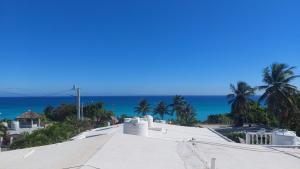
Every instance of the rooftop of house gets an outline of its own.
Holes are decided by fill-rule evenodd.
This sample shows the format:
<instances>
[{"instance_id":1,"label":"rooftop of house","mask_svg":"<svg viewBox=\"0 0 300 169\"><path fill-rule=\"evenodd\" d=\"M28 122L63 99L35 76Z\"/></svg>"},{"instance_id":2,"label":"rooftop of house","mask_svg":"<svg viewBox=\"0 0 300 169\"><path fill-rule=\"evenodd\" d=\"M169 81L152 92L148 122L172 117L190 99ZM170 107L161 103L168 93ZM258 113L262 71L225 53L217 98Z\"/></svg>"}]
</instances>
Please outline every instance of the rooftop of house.
<instances>
[{"instance_id":1,"label":"rooftop of house","mask_svg":"<svg viewBox=\"0 0 300 169\"><path fill-rule=\"evenodd\" d=\"M155 169L206 169L210 168L210 162L212 158L216 158L216 169L295 169L299 167L300 163L300 149L288 148L277 148L260 145L248 145L229 142L208 128L187 127L156 123L154 123L154 127L165 128L164 132L153 130L149 130L149 137L123 134L123 125L114 126L90 130L82 133L70 141L57 144L4 152L0 152L0 168L11 169L61 169L65 168L80 169L91 169L95 168L108 169Z\"/></svg>"},{"instance_id":2,"label":"rooftop of house","mask_svg":"<svg viewBox=\"0 0 300 169\"><path fill-rule=\"evenodd\" d=\"M41 118L41 115L37 113L33 112L29 110L30 111L25 112L18 116L17 117L16 119L37 119Z\"/></svg>"}]
</instances>

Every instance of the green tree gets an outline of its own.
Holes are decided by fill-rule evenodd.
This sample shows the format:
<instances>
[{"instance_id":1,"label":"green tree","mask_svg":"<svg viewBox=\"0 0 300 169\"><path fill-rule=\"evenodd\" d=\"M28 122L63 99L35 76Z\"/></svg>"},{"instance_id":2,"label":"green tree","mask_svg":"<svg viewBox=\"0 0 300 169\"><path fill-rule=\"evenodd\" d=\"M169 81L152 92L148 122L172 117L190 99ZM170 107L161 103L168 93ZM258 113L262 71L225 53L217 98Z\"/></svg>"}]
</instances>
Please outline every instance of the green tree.
<instances>
[{"instance_id":1,"label":"green tree","mask_svg":"<svg viewBox=\"0 0 300 169\"><path fill-rule=\"evenodd\" d=\"M183 96L177 95L173 98L173 103L169 105L172 109L172 113L176 113L176 122L180 124L180 125L187 126L193 126L196 122L197 124L196 116L196 112L193 107L189 104L187 102Z\"/></svg>"},{"instance_id":2,"label":"green tree","mask_svg":"<svg viewBox=\"0 0 300 169\"><path fill-rule=\"evenodd\" d=\"M98 109L96 112L95 116L96 118L96 123L97 127L99 127L106 126L109 121L110 123L112 116L114 116L114 113L112 111L108 111L104 109Z\"/></svg>"},{"instance_id":3,"label":"green tree","mask_svg":"<svg viewBox=\"0 0 300 169\"><path fill-rule=\"evenodd\" d=\"M172 111L171 111L173 115L175 113L176 114L176 118L180 118L181 117L183 113L187 103L183 96L177 95L173 98L173 102L174 103L170 104L171 109L172 107Z\"/></svg>"},{"instance_id":4,"label":"green tree","mask_svg":"<svg viewBox=\"0 0 300 169\"><path fill-rule=\"evenodd\" d=\"M135 107L135 112L139 115L145 116L149 111L150 113L150 105L147 101L147 100L144 99L140 101L137 107Z\"/></svg>"},{"instance_id":5,"label":"green tree","mask_svg":"<svg viewBox=\"0 0 300 169\"><path fill-rule=\"evenodd\" d=\"M91 119L95 118L96 114L98 111L99 110L105 109L104 108L104 104L101 102L98 102L84 106L83 110L84 114L84 116L89 118Z\"/></svg>"},{"instance_id":6,"label":"green tree","mask_svg":"<svg viewBox=\"0 0 300 169\"><path fill-rule=\"evenodd\" d=\"M51 120L56 121L60 121L60 122L64 121L67 117L72 116L76 116L76 106L72 104L61 104L61 105L54 109L53 108L52 106L49 106L45 108L44 112L46 117Z\"/></svg>"},{"instance_id":7,"label":"green tree","mask_svg":"<svg viewBox=\"0 0 300 169\"><path fill-rule=\"evenodd\" d=\"M256 90L247 84L248 83L243 82L239 82L238 81L237 86L234 86L232 83L230 86L232 93L231 93L227 95L229 105L230 103L231 105L231 112L234 116L235 124L237 126L242 126L244 121L248 121L247 120L246 118L244 119L243 117L247 117L248 112L249 114L250 107L250 103L254 101L250 98L254 95L255 91Z\"/></svg>"},{"instance_id":8,"label":"green tree","mask_svg":"<svg viewBox=\"0 0 300 169\"><path fill-rule=\"evenodd\" d=\"M274 63L270 67L266 67L263 71L263 81L265 85L259 87L260 90L264 90L264 94L260 97L259 101L264 101L267 107L269 113L274 113L278 119L280 127L283 127L289 124L288 123L289 117L292 117L291 113L294 113L298 111L298 107L297 106L295 97L297 90L296 86L290 85L291 81L300 76L294 75L293 71L296 67L290 67L285 64L281 64Z\"/></svg>"},{"instance_id":9,"label":"green tree","mask_svg":"<svg viewBox=\"0 0 300 169\"><path fill-rule=\"evenodd\" d=\"M46 117L50 119L53 113L54 109L54 107L50 105L48 105L44 110L44 114Z\"/></svg>"},{"instance_id":10,"label":"green tree","mask_svg":"<svg viewBox=\"0 0 300 169\"><path fill-rule=\"evenodd\" d=\"M193 107L189 104L186 104L182 112L181 113L181 117L177 119L180 125L187 126L192 126L196 124L197 122L196 116L196 112Z\"/></svg>"},{"instance_id":11,"label":"green tree","mask_svg":"<svg viewBox=\"0 0 300 169\"><path fill-rule=\"evenodd\" d=\"M153 114L154 115L159 115L163 121L165 115L169 115L170 113L168 109L168 106L165 102L161 101L160 101L154 109Z\"/></svg>"},{"instance_id":12,"label":"green tree","mask_svg":"<svg viewBox=\"0 0 300 169\"><path fill-rule=\"evenodd\" d=\"M212 124L232 124L232 120L228 113L226 114L217 114L209 115L206 121L205 122L205 123Z\"/></svg>"}]
</instances>

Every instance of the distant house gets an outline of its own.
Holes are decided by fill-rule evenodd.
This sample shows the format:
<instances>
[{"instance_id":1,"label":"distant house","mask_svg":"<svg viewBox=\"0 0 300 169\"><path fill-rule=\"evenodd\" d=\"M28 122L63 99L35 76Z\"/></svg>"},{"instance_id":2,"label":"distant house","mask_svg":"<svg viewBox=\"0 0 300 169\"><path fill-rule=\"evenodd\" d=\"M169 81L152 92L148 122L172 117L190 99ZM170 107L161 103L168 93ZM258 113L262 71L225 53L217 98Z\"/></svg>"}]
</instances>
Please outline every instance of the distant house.
<instances>
[{"instance_id":1,"label":"distant house","mask_svg":"<svg viewBox=\"0 0 300 169\"><path fill-rule=\"evenodd\" d=\"M16 118L19 123L19 127L22 128L37 128L41 126L41 124L40 120L42 116L40 114L33 112L30 110L28 111L23 113Z\"/></svg>"}]
</instances>

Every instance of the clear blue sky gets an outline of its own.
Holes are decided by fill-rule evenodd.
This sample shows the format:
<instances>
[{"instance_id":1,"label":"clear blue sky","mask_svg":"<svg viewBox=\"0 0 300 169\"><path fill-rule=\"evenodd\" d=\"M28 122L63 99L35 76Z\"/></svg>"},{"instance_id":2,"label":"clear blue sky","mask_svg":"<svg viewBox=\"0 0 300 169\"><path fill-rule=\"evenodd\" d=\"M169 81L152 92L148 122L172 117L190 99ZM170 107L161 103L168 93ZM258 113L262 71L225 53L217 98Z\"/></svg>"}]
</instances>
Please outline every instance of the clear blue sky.
<instances>
[{"instance_id":1,"label":"clear blue sky","mask_svg":"<svg viewBox=\"0 0 300 169\"><path fill-rule=\"evenodd\" d=\"M300 1L282 0L221 0L217 1L211 0L180 1L172 0L151 0L147 1L139 0L132 1L128 0L89 0L85 1L73 0L68 1L40 0L24 1L0 0L0 57L1 61L0 72L0 91L13 91L36 94L41 91L46 92L54 92L70 88L75 83L81 86L84 95L171 95L175 94L194 95L216 95L227 94L229 90L229 84L242 80L252 85L257 85L261 84L262 69L274 62L282 62L293 66L297 66L296 73L300 74ZM294 83L300 88L300 80Z\"/></svg>"}]
</instances>

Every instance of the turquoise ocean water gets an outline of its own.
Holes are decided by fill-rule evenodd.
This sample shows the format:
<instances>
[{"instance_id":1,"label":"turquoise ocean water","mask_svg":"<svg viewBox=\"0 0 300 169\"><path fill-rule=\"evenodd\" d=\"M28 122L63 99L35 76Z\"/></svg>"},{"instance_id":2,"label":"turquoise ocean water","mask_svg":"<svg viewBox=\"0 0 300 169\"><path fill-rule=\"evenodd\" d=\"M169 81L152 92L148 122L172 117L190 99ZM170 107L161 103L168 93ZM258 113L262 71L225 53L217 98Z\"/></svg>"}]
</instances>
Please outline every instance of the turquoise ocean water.
<instances>
[{"instance_id":1,"label":"turquoise ocean water","mask_svg":"<svg viewBox=\"0 0 300 169\"><path fill-rule=\"evenodd\" d=\"M57 106L62 103L75 103L75 97L68 97L0 97L0 119L13 119L20 114L30 109L35 112L42 113L44 108L48 105ZM113 110L117 116L122 114L126 114L130 116L135 115L134 108L138 103L142 99L146 99L150 103L152 107L157 103L162 100L168 103L171 103L173 96L100 96L98 97L86 96L82 98L82 103L87 104L100 101L104 103L106 109ZM213 114L226 113L230 111L230 107L227 102L226 96L185 96L186 100L191 103L197 112L197 116L198 120L205 120L209 114ZM173 118L169 116L168 119Z\"/></svg>"}]
</instances>

